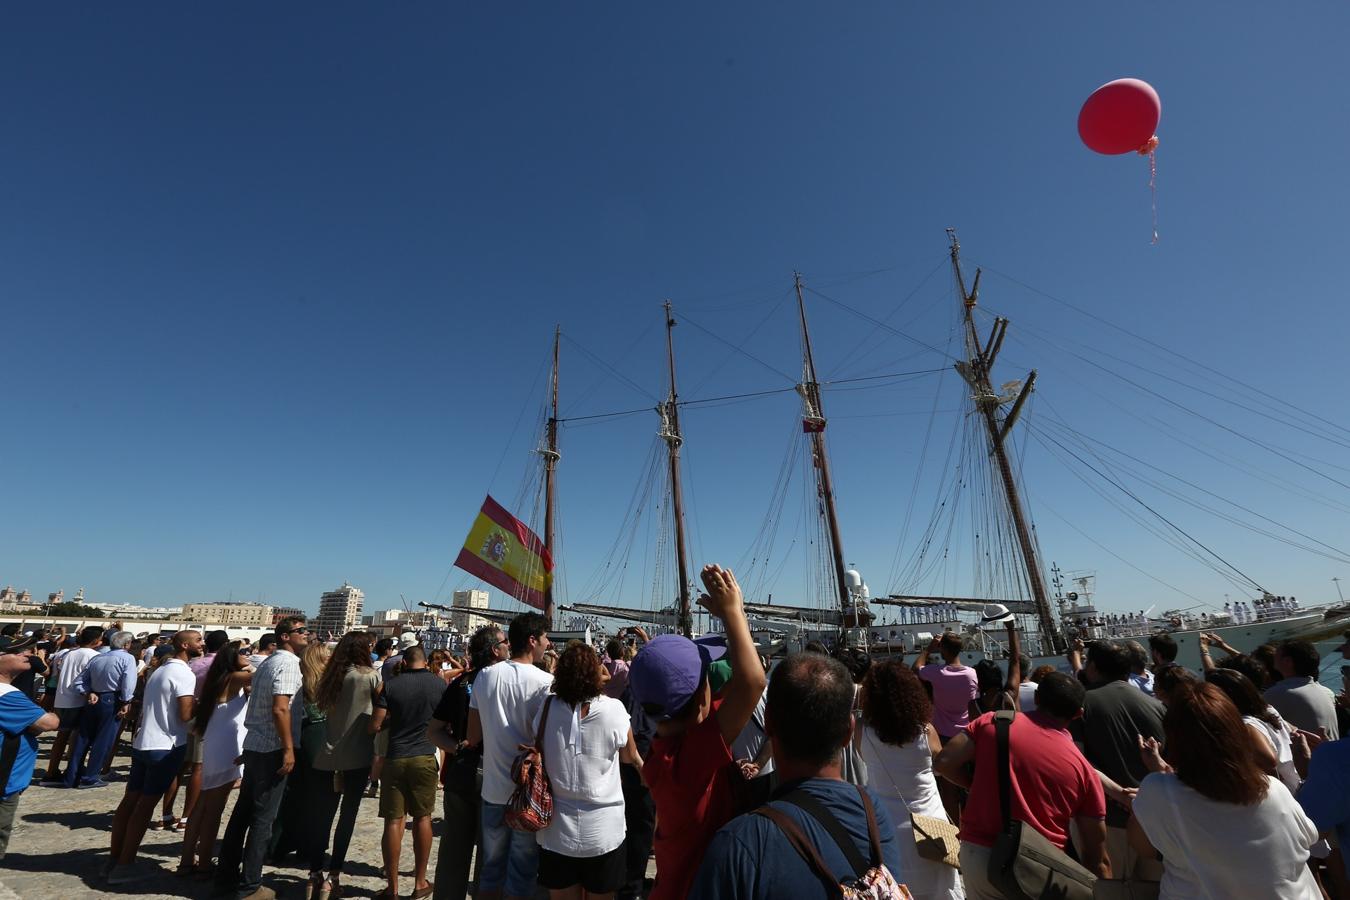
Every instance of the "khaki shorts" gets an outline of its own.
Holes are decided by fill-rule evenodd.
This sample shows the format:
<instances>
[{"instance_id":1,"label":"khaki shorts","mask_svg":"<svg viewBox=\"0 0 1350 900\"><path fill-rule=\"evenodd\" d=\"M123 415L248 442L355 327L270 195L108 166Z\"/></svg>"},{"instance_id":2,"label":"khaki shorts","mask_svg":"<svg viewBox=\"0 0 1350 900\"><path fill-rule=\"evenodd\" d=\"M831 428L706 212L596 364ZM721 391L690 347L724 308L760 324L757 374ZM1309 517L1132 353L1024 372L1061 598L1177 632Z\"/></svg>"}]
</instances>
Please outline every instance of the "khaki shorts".
<instances>
[{"instance_id":1,"label":"khaki shorts","mask_svg":"<svg viewBox=\"0 0 1350 900\"><path fill-rule=\"evenodd\" d=\"M406 816L419 817L430 817L435 810L439 780L439 773L435 756L417 756L404 758L385 759L381 777L380 788L379 815L385 819L401 819Z\"/></svg>"},{"instance_id":2,"label":"khaki shorts","mask_svg":"<svg viewBox=\"0 0 1350 900\"><path fill-rule=\"evenodd\" d=\"M183 770L184 774L189 774L193 765L197 765L203 763L203 745L201 737L195 733L189 733L188 738L186 755L183 762Z\"/></svg>"}]
</instances>

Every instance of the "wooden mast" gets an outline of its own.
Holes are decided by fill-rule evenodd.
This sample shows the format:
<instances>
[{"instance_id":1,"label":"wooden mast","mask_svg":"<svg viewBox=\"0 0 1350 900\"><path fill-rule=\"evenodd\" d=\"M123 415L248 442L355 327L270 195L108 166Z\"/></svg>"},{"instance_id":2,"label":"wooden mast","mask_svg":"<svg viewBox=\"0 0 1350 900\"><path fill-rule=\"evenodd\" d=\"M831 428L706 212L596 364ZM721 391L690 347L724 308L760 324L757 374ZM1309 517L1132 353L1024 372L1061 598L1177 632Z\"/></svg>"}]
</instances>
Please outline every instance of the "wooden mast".
<instances>
[{"instance_id":1,"label":"wooden mast","mask_svg":"<svg viewBox=\"0 0 1350 900\"><path fill-rule=\"evenodd\" d=\"M680 632L687 637L692 637L693 621L692 617L685 530L684 524L680 467L680 450L682 439L679 422L673 341L673 329L677 323L673 318L671 302L667 300L664 304L669 378L669 393L666 402L656 408L662 419L661 437L668 444L671 494L675 531L679 594L678 615Z\"/></svg>"},{"instance_id":2,"label":"wooden mast","mask_svg":"<svg viewBox=\"0 0 1350 900\"><path fill-rule=\"evenodd\" d=\"M558 450L558 402L560 326L556 326L550 391L551 395L551 413L546 425L546 447L540 452L544 459L545 492L544 543L550 558L554 558L555 533L554 529L556 494L556 467L560 457ZM556 626L555 617L555 603L552 579L544 593L544 614L551 628Z\"/></svg>"},{"instance_id":3,"label":"wooden mast","mask_svg":"<svg viewBox=\"0 0 1350 900\"><path fill-rule=\"evenodd\" d=\"M972 389L974 402L984 421L991 451L996 463L1026 569L1043 641L1042 653L1063 651L1065 645L1050 607L1034 540L1024 514L1014 474L1005 450L1004 442L1033 387L1037 374L1034 369L1030 372L1008 414L1000 420L999 411L1004 399L993 389L990 374L1008 325L1007 319L997 318L987 343L983 347L972 315L977 304L980 273L978 268L971 291L967 292L959 257L960 246L954 229L947 229L951 245L950 252L953 269L962 298L968 360L957 363L955 367Z\"/></svg>"},{"instance_id":4,"label":"wooden mast","mask_svg":"<svg viewBox=\"0 0 1350 900\"><path fill-rule=\"evenodd\" d=\"M797 389L803 400L805 410L803 419L804 429L810 433L819 493L824 507L841 611L846 617L852 602L846 579L843 549L824 436L825 420L805 312L801 276L794 272L794 283L798 304L804 356L803 371L803 382Z\"/></svg>"}]
</instances>

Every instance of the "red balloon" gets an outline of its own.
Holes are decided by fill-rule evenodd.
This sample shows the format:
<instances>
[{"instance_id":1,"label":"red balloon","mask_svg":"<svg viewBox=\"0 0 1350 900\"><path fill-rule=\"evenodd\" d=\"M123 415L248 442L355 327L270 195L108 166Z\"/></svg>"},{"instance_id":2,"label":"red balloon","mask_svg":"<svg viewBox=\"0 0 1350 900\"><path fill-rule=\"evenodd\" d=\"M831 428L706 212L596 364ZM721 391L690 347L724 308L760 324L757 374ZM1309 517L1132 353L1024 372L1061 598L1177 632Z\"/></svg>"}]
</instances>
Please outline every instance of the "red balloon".
<instances>
[{"instance_id":1,"label":"red balloon","mask_svg":"<svg viewBox=\"0 0 1350 900\"><path fill-rule=\"evenodd\" d=\"M1112 155L1134 152L1146 153L1156 145L1155 133L1161 114L1161 102L1154 88L1140 79L1123 78L1105 84L1092 93L1082 107L1078 120L1078 131L1085 145L1098 153Z\"/></svg>"}]
</instances>

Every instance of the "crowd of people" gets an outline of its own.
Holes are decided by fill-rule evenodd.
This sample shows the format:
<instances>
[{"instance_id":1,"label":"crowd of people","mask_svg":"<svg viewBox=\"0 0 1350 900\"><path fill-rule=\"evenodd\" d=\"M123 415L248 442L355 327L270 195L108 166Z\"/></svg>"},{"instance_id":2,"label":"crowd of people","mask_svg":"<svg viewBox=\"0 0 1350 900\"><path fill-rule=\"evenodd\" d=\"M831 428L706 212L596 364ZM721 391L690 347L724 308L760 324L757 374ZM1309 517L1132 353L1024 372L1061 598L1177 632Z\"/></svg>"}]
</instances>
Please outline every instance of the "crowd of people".
<instances>
[{"instance_id":1,"label":"crowd of people","mask_svg":"<svg viewBox=\"0 0 1350 900\"><path fill-rule=\"evenodd\" d=\"M984 620L1008 630L1009 664L963 665L960 635L938 635L912 662L815 644L771 664L756 651L733 573L708 565L699 603L722 624L719 633L695 640L627 628L600 650L579 641L554 647L547 618L533 612L474 632L463 657L424 648L411 633L395 641L358 631L324 642L291 617L255 646L216 631L139 638L115 626L57 635L0 633L0 775L0 858L38 762L38 734L56 732L40 785L49 790L106 790L118 744L130 733L130 769L115 812L103 875L108 885L132 885L145 874L138 855L148 829L182 832L177 869L189 897L217 893L255 900L276 896L264 877L268 865L304 865L310 900L340 898L353 835L374 825L362 800L377 795L385 887L377 898L593 898L915 898L933 900L1016 898L1012 860L1031 833L1066 872L1083 874L1089 893L1122 886L1131 896L1350 900L1343 853L1350 836L1350 749L1343 738L1347 702L1317 682L1322 662L1314 646L1295 639L1242 654L1212 634L1201 638L1202 671L1176 665L1177 643L1161 632L1139 641L1074 641L1061 665L1032 668L1007 609L991 604ZM413 869L402 866L410 834Z\"/></svg>"}]
</instances>

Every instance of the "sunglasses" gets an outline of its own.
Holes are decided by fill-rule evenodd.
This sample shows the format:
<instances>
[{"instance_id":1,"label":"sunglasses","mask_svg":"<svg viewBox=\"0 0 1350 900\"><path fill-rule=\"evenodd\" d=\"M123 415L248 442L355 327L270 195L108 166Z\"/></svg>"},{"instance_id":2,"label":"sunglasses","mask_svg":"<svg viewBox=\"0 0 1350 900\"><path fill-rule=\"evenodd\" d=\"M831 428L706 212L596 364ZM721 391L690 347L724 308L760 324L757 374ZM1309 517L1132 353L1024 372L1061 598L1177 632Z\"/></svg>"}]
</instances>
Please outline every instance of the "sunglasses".
<instances>
[{"instance_id":1,"label":"sunglasses","mask_svg":"<svg viewBox=\"0 0 1350 900\"><path fill-rule=\"evenodd\" d=\"M309 632L308 628L303 627L277 633L281 636L284 636L292 634L305 634Z\"/></svg>"}]
</instances>

